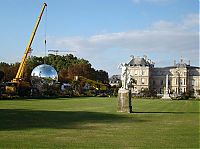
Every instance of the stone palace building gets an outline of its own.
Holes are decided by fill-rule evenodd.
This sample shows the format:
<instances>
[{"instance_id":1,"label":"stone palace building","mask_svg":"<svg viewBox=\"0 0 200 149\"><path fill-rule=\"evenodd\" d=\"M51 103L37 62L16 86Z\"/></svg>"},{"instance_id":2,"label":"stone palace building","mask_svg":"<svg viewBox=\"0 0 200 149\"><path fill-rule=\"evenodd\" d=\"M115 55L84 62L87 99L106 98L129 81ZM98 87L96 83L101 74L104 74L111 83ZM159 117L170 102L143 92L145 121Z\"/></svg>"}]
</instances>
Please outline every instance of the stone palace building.
<instances>
[{"instance_id":1,"label":"stone palace building","mask_svg":"<svg viewBox=\"0 0 200 149\"><path fill-rule=\"evenodd\" d=\"M195 96L197 97L199 93L200 87L200 67L192 66L191 67L190 62L186 63L181 58L180 62L176 63L174 60L174 66L162 67L154 67L154 63L145 56L143 57L132 57L131 61L127 64L127 67L130 74L133 79L136 80L136 84L134 86L133 93L139 93L146 88L154 91L158 94L163 94L165 89L166 83L166 77L168 74L168 81L169 93L172 95L180 95L185 92L189 92ZM114 83L114 81L112 77L110 83ZM115 76L115 77L119 79L119 77ZM118 79L117 82L119 82Z\"/></svg>"}]
</instances>

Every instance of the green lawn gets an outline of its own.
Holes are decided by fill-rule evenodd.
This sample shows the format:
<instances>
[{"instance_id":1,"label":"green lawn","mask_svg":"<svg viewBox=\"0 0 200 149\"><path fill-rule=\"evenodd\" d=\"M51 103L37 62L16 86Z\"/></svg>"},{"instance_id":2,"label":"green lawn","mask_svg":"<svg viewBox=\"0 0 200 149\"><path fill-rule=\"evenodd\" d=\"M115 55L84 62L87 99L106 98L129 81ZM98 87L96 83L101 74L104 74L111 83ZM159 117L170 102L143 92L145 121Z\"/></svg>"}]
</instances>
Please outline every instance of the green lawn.
<instances>
[{"instance_id":1,"label":"green lawn","mask_svg":"<svg viewBox=\"0 0 200 149\"><path fill-rule=\"evenodd\" d=\"M199 127L199 101L183 101L161 100L133 100L133 107L134 113L130 114L126 113L120 113L116 112L116 98L92 98L77 98L55 99L47 99L7 100L0 100L0 148L12 149L13 148L88 148L143 148L150 148L154 149L159 148L183 148L187 149L192 148L199 148L199 136L200 132Z\"/></svg>"}]
</instances>

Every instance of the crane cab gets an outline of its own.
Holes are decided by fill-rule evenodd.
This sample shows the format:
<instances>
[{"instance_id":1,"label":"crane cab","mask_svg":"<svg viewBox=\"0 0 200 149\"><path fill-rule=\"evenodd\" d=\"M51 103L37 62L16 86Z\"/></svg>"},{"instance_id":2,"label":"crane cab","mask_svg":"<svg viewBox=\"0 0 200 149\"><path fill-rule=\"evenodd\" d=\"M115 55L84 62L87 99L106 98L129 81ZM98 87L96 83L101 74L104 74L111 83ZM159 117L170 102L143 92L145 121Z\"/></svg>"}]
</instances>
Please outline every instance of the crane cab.
<instances>
[{"instance_id":1,"label":"crane cab","mask_svg":"<svg viewBox=\"0 0 200 149\"><path fill-rule=\"evenodd\" d=\"M5 88L5 92L8 94L12 94L12 95L17 93L17 83L10 82L6 82Z\"/></svg>"},{"instance_id":2,"label":"crane cab","mask_svg":"<svg viewBox=\"0 0 200 149\"><path fill-rule=\"evenodd\" d=\"M13 82L7 82L5 87L5 91L7 94L14 95L25 96L29 96L30 94L31 88L30 83L25 81L15 82L11 81Z\"/></svg>"}]
</instances>

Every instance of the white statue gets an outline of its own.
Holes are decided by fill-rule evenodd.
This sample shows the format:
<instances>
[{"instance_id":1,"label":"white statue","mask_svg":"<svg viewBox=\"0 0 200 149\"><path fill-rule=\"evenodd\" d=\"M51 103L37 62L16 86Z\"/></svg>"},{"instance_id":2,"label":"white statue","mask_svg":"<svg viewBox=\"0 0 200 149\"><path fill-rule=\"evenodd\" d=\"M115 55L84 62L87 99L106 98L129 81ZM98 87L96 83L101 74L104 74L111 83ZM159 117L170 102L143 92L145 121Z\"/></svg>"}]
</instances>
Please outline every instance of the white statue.
<instances>
[{"instance_id":1,"label":"white statue","mask_svg":"<svg viewBox=\"0 0 200 149\"><path fill-rule=\"evenodd\" d=\"M131 78L130 73L128 70L127 65L128 64L120 64L119 68L123 69L122 70L121 75L122 87L120 88L127 89L128 89L128 80L129 82Z\"/></svg>"},{"instance_id":2,"label":"white statue","mask_svg":"<svg viewBox=\"0 0 200 149\"><path fill-rule=\"evenodd\" d=\"M166 76L166 88L165 93L168 94L169 93L168 84L168 73Z\"/></svg>"},{"instance_id":3,"label":"white statue","mask_svg":"<svg viewBox=\"0 0 200 149\"><path fill-rule=\"evenodd\" d=\"M169 78L168 73L166 76L166 85L163 97L161 98L166 99L171 99L170 95L169 94L168 82Z\"/></svg>"}]
</instances>

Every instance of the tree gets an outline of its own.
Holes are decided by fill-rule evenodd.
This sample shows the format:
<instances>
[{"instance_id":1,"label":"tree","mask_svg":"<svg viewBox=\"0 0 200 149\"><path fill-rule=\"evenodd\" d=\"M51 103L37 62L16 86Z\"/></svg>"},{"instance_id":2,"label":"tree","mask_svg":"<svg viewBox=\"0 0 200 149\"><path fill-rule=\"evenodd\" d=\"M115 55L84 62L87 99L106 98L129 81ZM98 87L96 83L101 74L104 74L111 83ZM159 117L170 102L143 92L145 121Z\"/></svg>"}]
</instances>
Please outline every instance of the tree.
<instances>
[{"instance_id":1,"label":"tree","mask_svg":"<svg viewBox=\"0 0 200 149\"><path fill-rule=\"evenodd\" d=\"M73 80L72 83L72 87L74 91L73 95L74 94L76 96L80 96L80 87L81 89L80 84L80 80Z\"/></svg>"},{"instance_id":2,"label":"tree","mask_svg":"<svg viewBox=\"0 0 200 149\"><path fill-rule=\"evenodd\" d=\"M104 83L108 83L108 73L102 70L95 70L95 69L91 67L91 65L88 61L84 59L80 59L76 57L71 54L60 56L61 55L48 54L50 55L43 57L45 58L38 57L32 56L34 57L30 57L27 63L27 69L26 76L30 76L30 74L33 68L40 64L44 63L48 64L52 66L57 70L59 77L59 81L63 82L67 82L74 79L74 76L82 76L87 78L90 79Z\"/></svg>"},{"instance_id":3,"label":"tree","mask_svg":"<svg viewBox=\"0 0 200 149\"><path fill-rule=\"evenodd\" d=\"M68 78L72 79L73 80L75 76L82 76L86 78L91 78L90 72L91 68L89 64L74 64L70 66L69 65L68 72Z\"/></svg>"},{"instance_id":4,"label":"tree","mask_svg":"<svg viewBox=\"0 0 200 149\"><path fill-rule=\"evenodd\" d=\"M106 71L100 70L95 70L89 62L90 61L81 58L81 59L76 57L71 54L63 55L63 56L51 54L47 55L49 56L41 57L33 56L29 57L27 61L23 78L26 81L30 82L30 78L32 70L37 66L45 63L54 67L58 73L60 82L69 82L69 83L73 81L75 76L82 76L88 79L90 79L96 81L100 83L108 83L108 74ZM15 76L19 67L19 63L11 64L9 64L2 62L0 64L0 70L4 72L5 76L4 75L3 81L11 81Z\"/></svg>"},{"instance_id":5,"label":"tree","mask_svg":"<svg viewBox=\"0 0 200 149\"><path fill-rule=\"evenodd\" d=\"M4 72L2 71L0 71L0 82L2 80L4 76Z\"/></svg>"},{"instance_id":6,"label":"tree","mask_svg":"<svg viewBox=\"0 0 200 149\"><path fill-rule=\"evenodd\" d=\"M101 70L97 70L96 73L96 80L102 83L103 83L107 84L109 81L108 77L108 73L105 71Z\"/></svg>"},{"instance_id":7,"label":"tree","mask_svg":"<svg viewBox=\"0 0 200 149\"><path fill-rule=\"evenodd\" d=\"M142 93L144 97L156 97L157 95L156 91L152 90L147 89L149 88L145 88L140 92Z\"/></svg>"},{"instance_id":8,"label":"tree","mask_svg":"<svg viewBox=\"0 0 200 149\"><path fill-rule=\"evenodd\" d=\"M3 81L6 82L11 81L16 75L19 65L19 63L11 64L9 64L2 62L0 64L0 69L4 74L4 76Z\"/></svg>"},{"instance_id":9,"label":"tree","mask_svg":"<svg viewBox=\"0 0 200 149\"><path fill-rule=\"evenodd\" d=\"M68 68L65 68L61 70L60 71L58 75L60 75L58 77L60 82L71 82L71 80L72 79L68 78Z\"/></svg>"}]
</instances>

